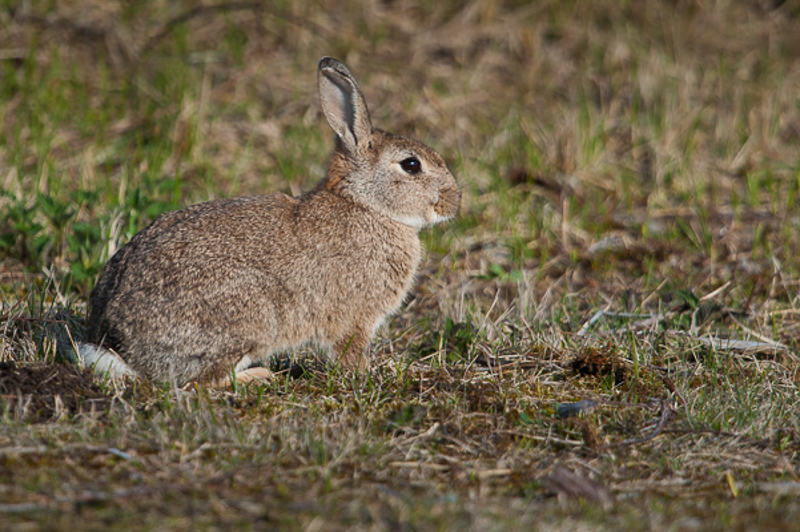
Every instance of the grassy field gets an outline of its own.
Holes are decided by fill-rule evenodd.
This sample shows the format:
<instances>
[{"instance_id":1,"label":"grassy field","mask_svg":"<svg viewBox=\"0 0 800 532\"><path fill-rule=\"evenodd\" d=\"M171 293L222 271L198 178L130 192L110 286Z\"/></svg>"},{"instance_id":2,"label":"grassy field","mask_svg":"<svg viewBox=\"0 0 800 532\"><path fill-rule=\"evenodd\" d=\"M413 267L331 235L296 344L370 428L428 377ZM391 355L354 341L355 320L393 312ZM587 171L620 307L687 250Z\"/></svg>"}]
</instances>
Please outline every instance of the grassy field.
<instances>
[{"instance_id":1,"label":"grassy field","mask_svg":"<svg viewBox=\"0 0 800 532\"><path fill-rule=\"evenodd\" d=\"M22 2L0 0L0 529L291 530L798 530L800 514L800 5L781 0L642 2L349 1L201 3L187 0ZM279 191L297 196L321 178L333 142L316 94L316 61L325 54L345 61L361 83L376 126L417 138L442 152L465 193L457 219L422 233L426 254L417 284L402 310L378 333L371 375L359 378L312 362L275 361L280 374L267 386L183 390L141 382L122 387L95 381L56 350L57 334L79 337L91 287L109 256L161 212L214 198Z\"/></svg>"}]
</instances>

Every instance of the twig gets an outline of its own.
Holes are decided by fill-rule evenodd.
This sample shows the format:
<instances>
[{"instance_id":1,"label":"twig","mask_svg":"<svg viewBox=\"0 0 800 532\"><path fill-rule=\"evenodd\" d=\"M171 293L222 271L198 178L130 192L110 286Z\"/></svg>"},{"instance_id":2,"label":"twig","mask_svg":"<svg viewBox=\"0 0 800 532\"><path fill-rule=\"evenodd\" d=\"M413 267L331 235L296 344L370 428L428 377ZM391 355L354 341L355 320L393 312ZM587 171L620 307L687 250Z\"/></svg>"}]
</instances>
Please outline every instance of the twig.
<instances>
[{"instance_id":1,"label":"twig","mask_svg":"<svg viewBox=\"0 0 800 532\"><path fill-rule=\"evenodd\" d=\"M681 331L671 330L666 332L667 335L674 337L687 337L695 340L710 348L720 351L735 351L743 353L765 353L770 352L774 354L779 353L786 355L793 359L798 360L797 356L790 352L789 347L783 344L772 341L768 338L762 336L747 328L742 326L743 330L767 341L758 341L742 340L726 338L720 338L709 336L700 336Z\"/></svg>"},{"instance_id":2,"label":"twig","mask_svg":"<svg viewBox=\"0 0 800 532\"><path fill-rule=\"evenodd\" d=\"M654 289L641 303L641 308L645 308L651 300L658 296L661 290L667 283L669 279L664 279L659 285L659 286ZM660 309L660 303L659 306Z\"/></svg>"},{"instance_id":3,"label":"twig","mask_svg":"<svg viewBox=\"0 0 800 532\"><path fill-rule=\"evenodd\" d=\"M747 327L734 317L732 313L728 311L728 315L734 323L736 323L742 330L756 338L766 343L771 344L776 347L779 347L788 351L789 349L788 347L780 343L769 337L762 335L751 329Z\"/></svg>"},{"instance_id":4,"label":"twig","mask_svg":"<svg viewBox=\"0 0 800 532\"><path fill-rule=\"evenodd\" d=\"M664 398L661 402L662 408L659 423L651 434L643 438L623 440L623 441L606 445L601 448L601 450L606 450L612 448L618 448L645 443L652 440L659 435L669 418L670 410L668 399Z\"/></svg>"},{"instance_id":5,"label":"twig","mask_svg":"<svg viewBox=\"0 0 800 532\"><path fill-rule=\"evenodd\" d=\"M577 333L577 337L584 337L588 333L590 328L598 321L604 316L605 310L598 310L592 317L592 318L585 322L581 328Z\"/></svg>"},{"instance_id":6,"label":"twig","mask_svg":"<svg viewBox=\"0 0 800 532\"><path fill-rule=\"evenodd\" d=\"M676 386L673 381L669 376L664 374L659 374L664 384L671 393L675 395L678 403L682 406L686 404L685 400L681 393L678 391Z\"/></svg>"},{"instance_id":7,"label":"twig","mask_svg":"<svg viewBox=\"0 0 800 532\"><path fill-rule=\"evenodd\" d=\"M657 324L666 318L671 316L671 313L664 314L660 313L656 314L622 312L610 312L606 306L606 309L597 311L588 321L584 323L580 330L578 331L577 336L582 337L586 336L591 328L602 318L606 317L615 318L644 318L627 326L627 330L639 330ZM622 328L618 328L610 332L614 333L619 332Z\"/></svg>"},{"instance_id":8,"label":"twig","mask_svg":"<svg viewBox=\"0 0 800 532\"><path fill-rule=\"evenodd\" d=\"M15 447L0 448L0 457L12 455L49 454L59 454L80 451L102 454L110 454L123 459L138 461L137 457L113 447L106 447L77 443L67 445L60 447L50 447L43 445L23 447L19 446Z\"/></svg>"},{"instance_id":9,"label":"twig","mask_svg":"<svg viewBox=\"0 0 800 532\"><path fill-rule=\"evenodd\" d=\"M23 513L37 513L45 511L54 511L58 508L50 504L30 503L14 503L10 504L0 504L0 514L5 514L12 513L10 514Z\"/></svg>"},{"instance_id":10,"label":"twig","mask_svg":"<svg viewBox=\"0 0 800 532\"><path fill-rule=\"evenodd\" d=\"M667 429L667 430L662 431L666 433L694 435L692 434L710 434L716 436L730 438L741 438L743 435L736 433L729 432L712 429Z\"/></svg>"},{"instance_id":11,"label":"twig","mask_svg":"<svg viewBox=\"0 0 800 532\"><path fill-rule=\"evenodd\" d=\"M433 463L417 461L410 461L397 461L389 462L389 467L400 468L420 468L418 469L426 468L431 469L435 471L447 471L451 469L451 466Z\"/></svg>"},{"instance_id":12,"label":"twig","mask_svg":"<svg viewBox=\"0 0 800 532\"><path fill-rule=\"evenodd\" d=\"M98 29L96 25L89 25L77 23L67 18L61 17L52 18L33 15L29 15L24 17L24 22L44 28L64 29L72 33L75 37L83 39L92 39L101 41L107 37L108 33L105 28Z\"/></svg>"},{"instance_id":13,"label":"twig","mask_svg":"<svg viewBox=\"0 0 800 532\"><path fill-rule=\"evenodd\" d=\"M701 297L698 301L701 302L709 300L715 297L726 289L730 284L731 286L732 281L729 281L724 284L715 290Z\"/></svg>"}]
</instances>

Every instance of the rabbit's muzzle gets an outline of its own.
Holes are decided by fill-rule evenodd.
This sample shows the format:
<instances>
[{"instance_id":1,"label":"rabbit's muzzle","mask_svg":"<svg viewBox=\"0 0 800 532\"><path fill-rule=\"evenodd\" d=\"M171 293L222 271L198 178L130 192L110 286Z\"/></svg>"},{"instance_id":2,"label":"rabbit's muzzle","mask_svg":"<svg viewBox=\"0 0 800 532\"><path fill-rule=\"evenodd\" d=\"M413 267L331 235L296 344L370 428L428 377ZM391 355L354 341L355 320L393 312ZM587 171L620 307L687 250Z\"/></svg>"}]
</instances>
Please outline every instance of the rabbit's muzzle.
<instances>
[{"instance_id":1,"label":"rabbit's muzzle","mask_svg":"<svg viewBox=\"0 0 800 532\"><path fill-rule=\"evenodd\" d=\"M441 220L446 220L455 216L458 212L460 204L461 193L457 186L454 186L440 190L440 193L438 201L434 206L434 210L437 216Z\"/></svg>"}]
</instances>

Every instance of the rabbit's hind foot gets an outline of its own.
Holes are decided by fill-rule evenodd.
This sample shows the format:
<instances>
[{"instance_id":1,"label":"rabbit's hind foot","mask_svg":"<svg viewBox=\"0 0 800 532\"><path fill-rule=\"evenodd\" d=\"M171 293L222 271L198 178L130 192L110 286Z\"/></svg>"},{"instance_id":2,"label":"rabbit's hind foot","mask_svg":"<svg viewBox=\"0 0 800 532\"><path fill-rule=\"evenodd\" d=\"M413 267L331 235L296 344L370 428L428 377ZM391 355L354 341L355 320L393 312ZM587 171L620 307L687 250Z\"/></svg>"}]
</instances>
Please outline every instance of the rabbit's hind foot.
<instances>
[{"instance_id":1,"label":"rabbit's hind foot","mask_svg":"<svg viewBox=\"0 0 800 532\"><path fill-rule=\"evenodd\" d=\"M242 384L267 384L273 379L274 373L268 368L259 366L255 366L236 372L234 376L237 383ZM227 376L215 382L215 386L223 388L231 386L232 381L230 376Z\"/></svg>"}]
</instances>

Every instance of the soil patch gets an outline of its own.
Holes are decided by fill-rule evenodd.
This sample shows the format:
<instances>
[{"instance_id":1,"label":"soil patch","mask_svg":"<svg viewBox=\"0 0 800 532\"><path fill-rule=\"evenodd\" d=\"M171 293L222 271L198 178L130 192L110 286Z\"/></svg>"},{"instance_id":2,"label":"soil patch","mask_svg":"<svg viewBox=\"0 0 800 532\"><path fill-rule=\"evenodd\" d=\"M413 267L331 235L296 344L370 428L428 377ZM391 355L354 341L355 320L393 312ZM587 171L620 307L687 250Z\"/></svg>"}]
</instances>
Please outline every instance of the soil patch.
<instances>
[{"instance_id":1,"label":"soil patch","mask_svg":"<svg viewBox=\"0 0 800 532\"><path fill-rule=\"evenodd\" d=\"M91 370L82 370L75 366L66 364L44 364L18 365L13 362L1 362L0 367L0 411L7 411L16 417L31 422L42 422L67 413L72 415L82 412L105 407L110 399L108 395L93 379Z\"/></svg>"}]
</instances>

